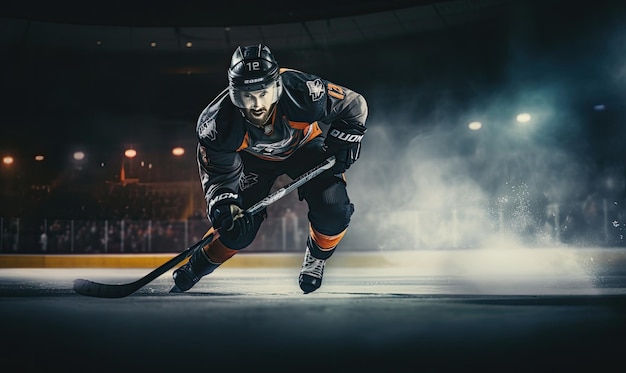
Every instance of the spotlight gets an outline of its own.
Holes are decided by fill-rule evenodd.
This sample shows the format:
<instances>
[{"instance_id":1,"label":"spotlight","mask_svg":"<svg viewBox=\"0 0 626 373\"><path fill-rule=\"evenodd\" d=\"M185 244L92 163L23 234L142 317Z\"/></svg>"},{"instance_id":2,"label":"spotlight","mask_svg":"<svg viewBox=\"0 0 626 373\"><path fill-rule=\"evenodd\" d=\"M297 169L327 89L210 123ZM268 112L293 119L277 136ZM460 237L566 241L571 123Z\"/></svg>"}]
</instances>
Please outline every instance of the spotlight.
<instances>
[{"instance_id":1,"label":"spotlight","mask_svg":"<svg viewBox=\"0 0 626 373\"><path fill-rule=\"evenodd\" d=\"M530 121L531 119L531 118L530 114L526 113L522 113L517 115L516 120L521 123L526 123Z\"/></svg>"},{"instance_id":2,"label":"spotlight","mask_svg":"<svg viewBox=\"0 0 626 373\"><path fill-rule=\"evenodd\" d=\"M81 151L78 151L73 154L73 159L77 161L80 161L84 159L85 157L85 153Z\"/></svg>"},{"instance_id":3,"label":"spotlight","mask_svg":"<svg viewBox=\"0 0 626 373\"><path fill-rule=\"evenodd\" d=\"M134 149L130 148L125 151L124 154L127 158L133 158L137 155L137 151Z\"/></svg>"},{"instance_id":4,"label":"spotlight","mask_svg":"<svg viewBox=\"0 0 626 373\"><path fill-rule=\"evenodd\" d=\"M468 124L468 128L471 130L476 131L482 128L482 123L478 121L473 121Z\"/></svg>"}]
</instances>

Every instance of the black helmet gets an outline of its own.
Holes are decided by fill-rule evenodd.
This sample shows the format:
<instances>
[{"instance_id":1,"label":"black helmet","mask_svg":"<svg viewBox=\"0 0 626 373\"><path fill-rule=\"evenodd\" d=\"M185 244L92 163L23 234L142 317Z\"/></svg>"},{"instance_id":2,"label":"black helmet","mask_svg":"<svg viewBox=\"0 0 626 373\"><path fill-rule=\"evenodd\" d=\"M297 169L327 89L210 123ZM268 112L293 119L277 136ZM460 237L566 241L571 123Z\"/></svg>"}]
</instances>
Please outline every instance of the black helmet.
<instances>
[{"instance_id":1,"label":"black helmet","mask_svg":"<svg viewBox=\"0 0 626 373\"><path fill-rule=\"evenodd\" d=\"M267 46L260 44L255 45L238 47L233 54L228 72L229 90L231 100L235 106L242 108L244 107L240 97L240 92L247 92L265 89L271 89L274 93L273 103L277 102L282 93L282 82L279 71L279 66L271 52Z\"/></svg>"}]
</instances>

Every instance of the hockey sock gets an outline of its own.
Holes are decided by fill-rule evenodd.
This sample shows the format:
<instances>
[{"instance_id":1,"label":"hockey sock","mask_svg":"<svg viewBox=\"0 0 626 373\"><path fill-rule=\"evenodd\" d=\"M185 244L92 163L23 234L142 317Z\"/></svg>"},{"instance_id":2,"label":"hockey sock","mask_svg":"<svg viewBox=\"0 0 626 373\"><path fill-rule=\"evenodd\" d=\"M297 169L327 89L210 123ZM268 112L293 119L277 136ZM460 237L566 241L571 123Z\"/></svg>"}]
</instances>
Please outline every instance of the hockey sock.
<instances>
[{"instance_id":1,"label":"hockey sock","mask_svg":"<svg viewBox=\"0 0 626 373\"><path fill-rule=\"evenodd\" d=\"M204 253L211 262L218 264L222 264L236 254L237 250L231 249L222 244L218 238L211 244L204 247L203 250Z\"/></svg>"},{"instance_id":2,"label":"hockey sock","mask_svg":"<svg viewBox=\"0 0 626 373\"><path fill-rule=\"evenodd\" d=\"M309 239L311 244L309 244L309 249L311 253L315 258L320 259L328 259L333 253L336 247L346 233L347 229L335 235L326 235L319 232L310 225L310 232Z\"/></svg>"}]
</instances>

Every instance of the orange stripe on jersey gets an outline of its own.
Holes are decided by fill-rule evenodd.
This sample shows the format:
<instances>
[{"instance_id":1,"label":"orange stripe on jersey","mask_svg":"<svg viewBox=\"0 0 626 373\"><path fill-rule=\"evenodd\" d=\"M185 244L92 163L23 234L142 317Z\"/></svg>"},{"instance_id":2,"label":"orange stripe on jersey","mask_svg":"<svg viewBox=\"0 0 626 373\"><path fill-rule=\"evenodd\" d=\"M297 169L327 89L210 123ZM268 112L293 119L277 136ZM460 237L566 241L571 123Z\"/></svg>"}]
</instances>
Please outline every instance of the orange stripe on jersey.
<instances>
[{"instance_id":1,"label":"orange stripe on jersey","mask_svg":"<svg viewBox=\"0 0 626 373\"><path fill-rule=\"evenodd\" d=\"M311 133L307 142L321 134L322 134L322 131L317 122L314 122L312 125L313 127L311 131Z\"/></svg>"},{"instance_id":2,"label":"orange stripe on jersey","mask_svg":"<svg viewBox=\"0 0 626 373\"><path fill-rule=\"evenodd\" d=\"M329 236L318 232L310 225L310 235L313 240L318 246L318 247L324 251L330 250L337 246L337 245L341 240L346 233L347 229L336 235Z\"/></svg>"},{"instance_id":3,"label":"orange stripe on jersey","mask_svg":"<svg viewBox=\"0 0 626 373\"><path fill-rule=\"evenodd\" d=\"M288 71L292 71L299 72L301 71L291 68L279 68L279 73L282 73Z\"/></svg>"},{"instance_id":4,"label":"orange stripe on jersey","mask_svg":"<svg viewBox=\"0 0 626 373\"><path fill-rule=\"evenodd\" d=\"M240 146L237 150L237 152L238 152L248 147L250 142L249 133L246 131L244 138L241 145Z\"/></svg>"},{"instance_id":5,"label":"orange stripe on jersey","mask_svg":"<svg viewBox=\"0 0 626 373\"><path fill-rule=\"evenodd\" d=\"M309 134L309 138L307 142L311 139L317 136L322 133L322 131L317 122L310 123L306 122L302 122L290 121L289 119L289 125L293 128L305 131L310 127L308 126L313 126L311 129L311 133Z\"/></svg>"},{"instance_id":6,"label":"orange stripe on jersey","mask_svg":"<svg viewBox=\"0 0 626 373\"><path fill-rule=\"evenodd\" d=\"M289 125L293 128L299 129L302 130L306 129L308 126L317 124L317 122L315 122L311 124L308 122L303 122L289 121Z\"/></svg>"}]
</instances>

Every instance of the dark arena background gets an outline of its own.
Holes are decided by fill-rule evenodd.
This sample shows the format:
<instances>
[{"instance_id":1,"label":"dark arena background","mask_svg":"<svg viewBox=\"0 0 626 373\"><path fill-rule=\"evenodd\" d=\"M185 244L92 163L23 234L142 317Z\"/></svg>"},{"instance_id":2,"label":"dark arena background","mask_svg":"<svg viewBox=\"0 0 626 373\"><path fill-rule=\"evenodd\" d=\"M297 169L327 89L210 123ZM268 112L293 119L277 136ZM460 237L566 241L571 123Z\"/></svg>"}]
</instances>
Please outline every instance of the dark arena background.
<instances>
[{"instance_id":1,"label":"dark arena background","mask_svg":"<svg viewBox=\"0 0 626 373\"><path fill-rule=\"evenodd\" d=\"M0 4L0 79L1 85L0 192L0 371L31 372L53 369L64 372L318 371L451 372L623 372L626 310L626 5L619 1L510 0L254 2L26 1ZM227 84L226 68L237 45L267 43L281 66L309 72L362 93L370 109L360 160L345 174L356 212L336 255L328 261L322 289L304 296L296 284L308 233L307 206L293 193L273 204L255 242L187 293L171 294L171 270L124 299L100 299L76 294L71 286L76 277L116 284L135 281L198 241L210 227L197 170L195 127L199 113ZM285 176L277 181L276 189L292 180Z\"/></svg>"}]
</instances>

